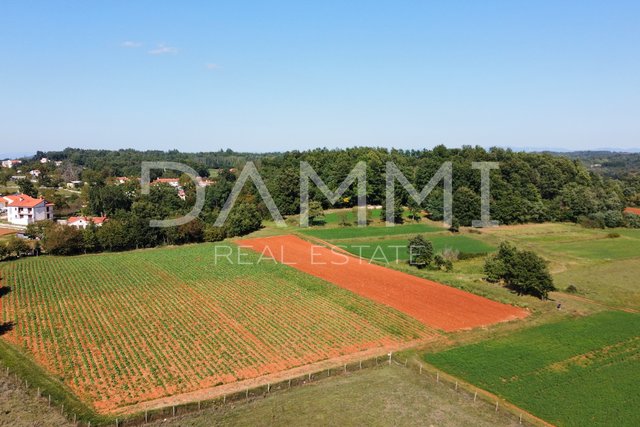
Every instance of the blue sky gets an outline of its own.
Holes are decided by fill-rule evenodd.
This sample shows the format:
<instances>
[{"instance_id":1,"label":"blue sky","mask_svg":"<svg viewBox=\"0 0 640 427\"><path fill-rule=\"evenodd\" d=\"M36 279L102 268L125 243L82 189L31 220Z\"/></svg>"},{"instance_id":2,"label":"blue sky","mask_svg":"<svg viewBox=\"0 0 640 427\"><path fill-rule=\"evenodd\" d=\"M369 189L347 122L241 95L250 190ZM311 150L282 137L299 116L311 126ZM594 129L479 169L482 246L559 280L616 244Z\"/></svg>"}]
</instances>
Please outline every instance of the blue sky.
<instances>
[{"instance_id":1,"label":"blue sky","mask_svg":"<svg viewBox=\"0 0 640 427\"><path fill-rule=\"evenodd\" d=\"M442 143L448 146L471 145L569 149L640 148L640 2L568 1L388 1L338 1L184 2L120 1L98 2L4 0L0 4L0 143L2 152L61 149L65 147L203 150L274 151L320 147L373 146L404 148L427 148Z\"/></svg>"}]
</instances>

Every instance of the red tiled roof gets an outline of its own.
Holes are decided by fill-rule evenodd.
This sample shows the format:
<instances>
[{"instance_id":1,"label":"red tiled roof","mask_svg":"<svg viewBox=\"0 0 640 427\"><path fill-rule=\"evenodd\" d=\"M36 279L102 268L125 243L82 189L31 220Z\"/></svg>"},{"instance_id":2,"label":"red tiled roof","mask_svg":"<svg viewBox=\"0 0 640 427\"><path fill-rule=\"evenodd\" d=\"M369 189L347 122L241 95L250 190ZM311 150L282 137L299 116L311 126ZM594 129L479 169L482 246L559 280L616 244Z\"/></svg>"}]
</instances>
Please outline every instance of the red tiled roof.
<instances>
[{"instance_id":1,"label":"red tiled roof","mask_svg":"<svg viewBox=\"0 0 640 427\"><path fill-rule=\"evenodd\" d=\"M625 208L624 212L627 213L638 215L640 215L640 208L626 207L628 208Z\"/></svg>"},{"instance_id":2,"label":"red tiled roof","mask_svg":"<svg viewBox=\"0 0 640 427\"><path fill-rule=\"evenodd\" d=\"M67 224L71 224L75 222L83 220L86 222L92 221L95 224L100 224L106 221L108 217L90 217L81 216L77 217L71 217L67 220Z\"/></svg>"},{"instance_id":3,"label":"red tiled roof","mask_svg":"<svg viewBox=\"0 0 640 427\"><path fill-rule=\"evenodd\" d=\"M4 196L4 199L8 202L7 205L13 207L29 208L33 208L42 203L47 203L46 200L39 198L33 198L25 194L19 194L17 195L12 195Z\"/></svg>"}]
</instances>

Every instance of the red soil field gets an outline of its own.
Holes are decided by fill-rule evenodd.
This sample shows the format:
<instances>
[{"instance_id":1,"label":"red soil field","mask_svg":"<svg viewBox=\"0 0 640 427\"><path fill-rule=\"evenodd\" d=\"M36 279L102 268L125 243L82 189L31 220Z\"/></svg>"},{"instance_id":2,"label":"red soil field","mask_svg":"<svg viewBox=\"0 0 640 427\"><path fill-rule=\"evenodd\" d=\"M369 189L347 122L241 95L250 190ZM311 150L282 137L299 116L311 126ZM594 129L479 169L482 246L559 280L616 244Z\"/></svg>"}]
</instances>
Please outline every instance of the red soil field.
<instances>
[{"instance_id":1,"label":"red soil field","mask_svg":"<svg viewBox=\"0 0 640 427\"><path fill-rule=\"evenodd\" d=\"M333 249L315 245L292 235L248 239L237 242L240 246L250 248L266 257L271 258L314 276L321 278L364 297L389 306L411 316L425 324L448 332L477 327L526 317L529 313L522 309L500 303L448 286L374 264L362 259L351 256Z\"/></svg>"},{"instance_id":2,"label":"red soil field","mask_svg":"<svg viewBox=\"0 0 640 427\"><path fill-rule=\"evenodd\" d=\"M0 228L0 236L8 235L9 234L13 234L17 233L17 230L15 229L4 228Z\"/></svg>"}]
</instances>

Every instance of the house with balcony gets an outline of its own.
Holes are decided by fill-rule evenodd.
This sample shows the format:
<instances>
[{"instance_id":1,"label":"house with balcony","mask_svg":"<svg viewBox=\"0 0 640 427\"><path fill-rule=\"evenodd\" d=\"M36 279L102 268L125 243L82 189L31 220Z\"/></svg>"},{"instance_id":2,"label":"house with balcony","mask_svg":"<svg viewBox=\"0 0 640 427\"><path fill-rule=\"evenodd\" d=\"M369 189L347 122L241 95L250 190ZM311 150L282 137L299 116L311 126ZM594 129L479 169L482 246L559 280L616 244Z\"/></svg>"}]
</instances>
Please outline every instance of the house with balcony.
<instances>
[{"instance_id":1,"label":"house with balcony","mask_svg":"<svg viewBox=\"0 0 640 427\"><path fill-rule=\"evenodd\" d=\"M50 203L43 199L39 198L33 198L25 194L19 194L15 195L8 195L2 197L7 213L7 221L12 224L25 226L38 221L45 220L53 220L54 215L53 208L53 203Z\"/></svg>"}]
</instances>

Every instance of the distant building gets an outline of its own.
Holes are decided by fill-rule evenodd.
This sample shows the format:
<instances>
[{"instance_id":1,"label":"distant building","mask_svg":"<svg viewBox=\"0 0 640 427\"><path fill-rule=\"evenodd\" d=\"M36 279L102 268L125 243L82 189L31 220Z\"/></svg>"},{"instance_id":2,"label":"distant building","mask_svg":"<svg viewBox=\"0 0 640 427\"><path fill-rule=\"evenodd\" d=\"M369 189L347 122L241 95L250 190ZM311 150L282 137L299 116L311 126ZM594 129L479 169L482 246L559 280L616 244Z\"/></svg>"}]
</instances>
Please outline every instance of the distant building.
<instances>
[{"instance_id":1,"label":"distant building","mask_svg":"<svg viewBox=\"0 0 640 427\"><path fill-rule=\"evenodd\" d=\"M33 198L25 194L3 196L7 212L7 219L9 223L17 225L26 225L43 220L52 220L54 215L53 210L53 204L49 203L45 200L40 198Z\"/></svg>"},{"instance_id":2,"label":"distant building","mask_svg":"<svg viewBox=\"0 0 640 427\"><path fill-rule=\"evenodd\" d=\"M114 177L113 179L115 183L120 185L125 183L131 180L127 177Z\"/></svg>"},{"instance_id":3,"label":"distant building","mask_svg":"<svg viewBox=\"0 0 640 427\"><path fill-rule=\"evenodd\" d=\"M67 220L66 225L74 227L81 229L85 229L91 222L98 226L102 226L105 221L107 221L107 217L78 216L80 217L71 217Z\"/></svg>"},{"instance_id":4,"label":"distant building","mask_svg":"<svg viewBox=\"0 0 640 427\"><path fill-rule=\"evenodd\" d=\"M2 167L9 168L11 168L18 165L22 163L20 160L6 160L2 161Z\"/></svg>"},{"instance_id":5,"label":"distant building","mask_svg":"<svg viewBox=\"0 0 640 427\"><path fill-rule=\"evenodd\" d=\"M46 158L41 158L40 161L41 164L45 164L49 162L50 161Z\"/></svg>"},{"instance_id":6,"label":"distant building","mask_svg":"<svg viewBox=\"0 0 640 427\"><path fill-rule=\"evenodd\" d=\"M179 178L158 178L152 183L155 184L167 184L175 188L176 188L180 187Z\"/></svg>"},{"instance_id":7,"label":"distant building","mask_svg":"<svg viewBox=\"0 0 640 427\"><path fill-rule=\"evenodd\" d=\"M206 187L215 184L215 181L210 180L208 179L204 179L200 177L197 177L197 180L198 186L202 187Z\"/></svg>"},{"instance_id":8,"label":"distant building","mask_svg":"<svg viewBox=\"0 0 640 427\"><path fill-rule=\"evenodd\" d=\"M76 188L82 187L83 183L84 185L83 181L79 180L76 180L66 183L67 188L73 189Z\"/></svg>"},{"instance_id":9,"label":"distant building","mask_svg":"<svg viewBox=\"0 0 640 427\"><path fill-rule=\"evenodd\" d=\"M39 177L41 173L40 170L35 169L35 170L28 171L30 175L35 178Z\"/></svg>"},{"instance_id":10,"label":"distant building","mask_svg":"<svg viewBox=\"0 0 640 427\"><path fill-rule=\"evenodd\" d=\"M628 207L624 209L624 213L637 215L640 216L640 208Z\"/></svg>"}]
</instances>

